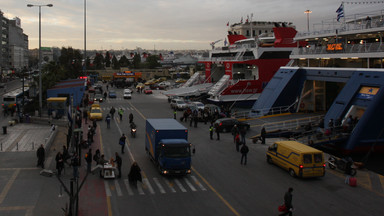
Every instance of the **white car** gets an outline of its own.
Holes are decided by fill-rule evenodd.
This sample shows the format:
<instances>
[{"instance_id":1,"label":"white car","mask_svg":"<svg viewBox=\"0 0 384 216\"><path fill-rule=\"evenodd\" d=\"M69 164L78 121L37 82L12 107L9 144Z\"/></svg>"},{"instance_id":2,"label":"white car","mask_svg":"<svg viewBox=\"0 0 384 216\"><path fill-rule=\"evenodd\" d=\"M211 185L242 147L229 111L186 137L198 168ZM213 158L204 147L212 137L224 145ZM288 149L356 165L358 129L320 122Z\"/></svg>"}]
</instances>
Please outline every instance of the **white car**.
<instances>
[{"instance_id":1,"label":"white car","mask_svg":"<svg viewBox=\"0 0 384 216\"><path fill-rule=\"evenodd\" d=\"M198 110L201 110L199 109L204 110L205 106L202 102L192 102L193 105L197 107Z\"/></svg>"},{"instance_id":2,"label":"white car","mask_svg":"<svg viewBox=\"0 0 384 216\"><path fill-rule=\"evenodd\" d=\"M158 85L160 89L163 89L169 87L171 85L170 82L166 81L164 81L158 84Z\"/></svg>"},{"instance_id":3,"label":"white car","mask_svg":"<svg viewBox=\"0 0 384 216\"><path fill-rule=\"evenodd\" d=\"M124 91L123 98L126 99L131 99L131 95L132 91L129 89L124 89Z\"/></svg>"},{"instance_id":4,"label":"white car","mask_svg":"<svg viewBox=\"0 0 384 216\"><path fill-rule=\"evenodd\" d=\"M182 110L186 109L187 105L185 102L185 101L178 99L173 99L171 102L171 106L173 109Z\"/></svg>"}]
</instances>

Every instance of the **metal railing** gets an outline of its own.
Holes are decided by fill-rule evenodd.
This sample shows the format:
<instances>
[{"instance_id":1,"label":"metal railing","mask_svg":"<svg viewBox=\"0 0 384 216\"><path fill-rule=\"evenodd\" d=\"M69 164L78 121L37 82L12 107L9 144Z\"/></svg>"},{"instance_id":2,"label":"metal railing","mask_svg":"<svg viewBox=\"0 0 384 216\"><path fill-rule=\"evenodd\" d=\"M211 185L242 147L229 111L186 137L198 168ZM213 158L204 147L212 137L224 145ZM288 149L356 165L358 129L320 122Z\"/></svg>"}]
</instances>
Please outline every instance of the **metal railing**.
<instances>
[{"instance_id":1,"label":"metal railing","mask_svg":"<svg viewBox=\"0 0 384 216\"><path fill-rule=\"evenodd\" d=\"M300 55L321 54L330 54L351 53L357 53L378 52L384 52L384 44L379 42L374 42L376 43L353 44L343 44L343 50L333 52L327 51L326 46L322 46L310 47L309 48L305 47L298 48L293 51L293 55Z\"/></svg>"},{"instance_id":2,"label":"metal railing","mask_svg":"<svg viewBox=\"0 0 384 216\"><path fill-rule=\"evenodd\" d=\"M319 122L324 116L325 115L317 115L319 116L315 116L309 117L296 119L283 121L266 123L261 126L265 128L267 132L279 130L290 130L297 129L310 123L311 125Z\"/></svg>"}]
</instances>

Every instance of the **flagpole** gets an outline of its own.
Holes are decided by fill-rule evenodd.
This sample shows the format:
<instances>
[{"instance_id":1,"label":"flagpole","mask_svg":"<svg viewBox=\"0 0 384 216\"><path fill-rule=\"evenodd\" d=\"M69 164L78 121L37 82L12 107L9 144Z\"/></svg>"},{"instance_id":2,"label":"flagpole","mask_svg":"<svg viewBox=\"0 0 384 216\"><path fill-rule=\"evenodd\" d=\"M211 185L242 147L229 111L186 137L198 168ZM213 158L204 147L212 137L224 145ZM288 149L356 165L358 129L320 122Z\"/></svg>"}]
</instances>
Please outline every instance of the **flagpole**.
<instances>
[{"instance_id":1,"label":"flagpole","mask_svg":"<svg viewBox=\"0 0 384 216\"><path fill-rule=\"evenodd\" d=\"M250 23L251 37L252 38L253 38L253 34L252 21L253 13L251 13Z\"/></svg>"},{"instance_id":2,"label":"flagpole","mask_svg":"<svg viewBox=\"0 0 384 216\"><path fill-rule=\"evenodd\" d=\"M346 17L345 19L346 15L344 5L344 1L341 2L342 6L344 15L343 19L343 23L346 31Z\"/></svg>"}]
</instances>

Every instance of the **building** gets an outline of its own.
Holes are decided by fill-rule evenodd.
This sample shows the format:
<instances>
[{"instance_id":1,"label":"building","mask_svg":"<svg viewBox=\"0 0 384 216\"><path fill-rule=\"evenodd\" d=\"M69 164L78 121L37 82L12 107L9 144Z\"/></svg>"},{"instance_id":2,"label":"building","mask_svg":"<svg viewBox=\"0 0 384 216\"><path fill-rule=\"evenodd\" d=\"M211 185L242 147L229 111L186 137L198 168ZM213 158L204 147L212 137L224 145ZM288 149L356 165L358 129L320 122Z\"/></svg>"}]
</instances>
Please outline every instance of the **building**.
<instances>
[{"instance_id":1,"label":"building","mask_svg":"<svg viewBox=\"0 0 384 216\"><path fill-rule=\"evenodd\" d=\"M248 38L253 37L257 37L261 35L273 36L273 28L275 27L282 26L291 27L295 28L291 22L281 22L261 21L251 21L253 22L238 23L232 24L229 28L228 30L229 34L233 34L242 35L246 36ZM251 34L252 31L252 36Z\"/></svg>"},{"instance_id":2,"label":"building","mask_svg":"<svg viewBox=\"0 0 384 216\"><path fill-rule=\"evenodd\" d=\"M5 16L4 18L4 14L1 10L0 13L0 22L1 20L0 26L1 24L0 33L0 65L1 75L3 72L3 70L8 69L10 68L9 61L9 37L8 30L9 32L9 27L8 23L9 21Z\"/></svg>"}]
</instances>

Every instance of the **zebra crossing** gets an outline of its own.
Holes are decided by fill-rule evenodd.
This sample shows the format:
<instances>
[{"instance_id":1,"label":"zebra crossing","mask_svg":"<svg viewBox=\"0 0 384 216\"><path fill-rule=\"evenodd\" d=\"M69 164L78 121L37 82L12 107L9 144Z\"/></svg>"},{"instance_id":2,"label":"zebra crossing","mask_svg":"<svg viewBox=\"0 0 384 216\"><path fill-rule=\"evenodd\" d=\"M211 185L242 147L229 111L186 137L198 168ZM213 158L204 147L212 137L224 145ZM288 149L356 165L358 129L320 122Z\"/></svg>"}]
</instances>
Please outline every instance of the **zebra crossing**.
<instances>
[{"instance_id":1,"label":"zebra crossing","mask_svg":"<svg viewBox=\"0 0 384 216\"><path fill-rule=\"evenodd\" d=\"M120 109L124 110L125 111L133 111L134 109L133 107L121 106L113 106L115 108L116 112ZM112 106L108 106L109 107L101 107L101 110L109 113L110 109L111 111Z\"/></svg>"},{"instance_id":2,"label":"zebra crossing","mask_svg":"<svg viewBox=\"0 0 384 216\"><path fill-rule=\"evenodd\" d=\"M180 192L182 193L202 191L204 192L208 190L206 188L195 176L188 176L181 178L169 179L164 177L162 178L153 177L152 179L147 178L143 178L142 183L138 182L137 187L133 186L129 183L128 179L115 179L111 181L104 181L106 191L106 195L110 197L115 196L119 197L124 196L147 195L163 194L172 193L176 193Z\"/></svg>"}]
</instances>

